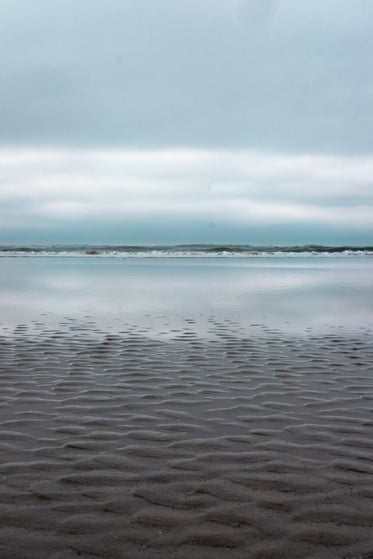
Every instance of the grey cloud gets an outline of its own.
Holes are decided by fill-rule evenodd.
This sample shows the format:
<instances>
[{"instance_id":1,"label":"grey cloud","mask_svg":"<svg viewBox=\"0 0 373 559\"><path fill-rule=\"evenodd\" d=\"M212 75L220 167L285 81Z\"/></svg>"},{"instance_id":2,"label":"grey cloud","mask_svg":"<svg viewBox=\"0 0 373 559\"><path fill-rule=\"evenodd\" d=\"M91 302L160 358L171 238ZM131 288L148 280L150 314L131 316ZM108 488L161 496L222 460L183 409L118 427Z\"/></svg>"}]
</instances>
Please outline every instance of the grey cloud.
<instances>
[{"instance_id":1,"label":"grey cloud","mask_svg":"<svg viewBox=\"0 0 373 559\"><path fill-rule=\"evenodd\" d=\"M336 0L305 2L294 0L233 0L229 2L214 0L197 1L145 0L69 0L50 2L46 0L3 0L0 7L0 28L2 39L0 65L3 84L0 91L0 143L19 144L154 147L182 146L238 148L243 147L295 152L369 153L373 139L373 117L370 106L373 87L371 56L373 45L373 4L364 0Z\"/></svg>"},{"instance_id":2,"label":"grey cloud","mask_svg":"<svg viewBox=\"0 0 373 559\"><path fill-rule=\"evenodd\" d=\"M309 244L340 245L344 244L364 246L368 244L366 234L360 231L352 231L343 227L329 227L323 223L316 227L310 223L299 224L295 227L291 224L266 224L262 226L247 224L227 225L218 221L212 222L205 219L191 221L178 219L173 221L169 216L161 220L148 220L143 218L134 220L108 220L103 218L94 220L85 219L60 221L55 219L41 222L30 221L26 218L15 228L10 227L1 231L0 243L51 244L75 243L122 244L154 243L177 244L186 243L243 244L261 244L282 245Z\"/></svg>"}]
</instances>

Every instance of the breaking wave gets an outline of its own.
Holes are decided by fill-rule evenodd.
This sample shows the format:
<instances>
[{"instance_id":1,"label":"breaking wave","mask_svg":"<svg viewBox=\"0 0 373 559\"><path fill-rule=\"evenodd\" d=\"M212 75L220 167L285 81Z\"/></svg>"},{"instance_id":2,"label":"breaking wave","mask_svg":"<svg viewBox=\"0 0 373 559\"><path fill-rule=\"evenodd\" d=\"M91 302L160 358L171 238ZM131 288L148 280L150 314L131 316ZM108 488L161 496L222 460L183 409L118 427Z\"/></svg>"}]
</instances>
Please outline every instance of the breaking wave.
<instances>
[{"instance_id":1,"label":"breaking wave","mask_svg":"<svg viewBox=\"0 0 373 559\"><path fill-rule=\"evenodd\" d=\"M34 245L24 246L6 245L0 246L0 257L76 257L147 258L233 258L286 257L344 257L373 256L373 246L335 246L313 245L277 246L228 245L193 244L186 245L96 245L50 245L46 246Z\"/></svg>"}]
</instances>

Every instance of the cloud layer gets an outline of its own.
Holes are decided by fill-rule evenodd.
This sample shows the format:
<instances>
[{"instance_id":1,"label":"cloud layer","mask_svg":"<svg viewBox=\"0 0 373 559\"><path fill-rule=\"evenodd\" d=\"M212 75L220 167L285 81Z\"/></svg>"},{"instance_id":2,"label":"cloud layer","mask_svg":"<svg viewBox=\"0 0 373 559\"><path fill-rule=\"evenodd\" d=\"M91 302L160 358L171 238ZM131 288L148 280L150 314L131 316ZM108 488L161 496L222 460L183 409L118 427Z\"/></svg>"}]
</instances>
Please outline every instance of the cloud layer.
<instances>
[{"instance_id":1,"label":"cloud layer","mask_svg":"<svg viewBox=\"0 0 373 559\"><path fill-rule=\"evenodd\" d=\"M301 236L306 229L323 230L334 228L345 233L370 235L372 231L373 193L372 188L373 158L266 155L252 151L180 150L147 151L109 150L40 150L0 150L0 171L2 178L0 194L0 216L3 232L7 237L28 227L38 234L46 227L53 231L81 231L82 226L91 228L93 241L95 228L110 230L115 225L119 237L113 240L111 231L107 241L122 240L136 223L137 234L143 229L142 241L160 236L162 232L177 225L182 234L177 242L194 240L194 228L200 229L208 237L209 230L216 228L220 243L227 236L239 235L241 241L250 242L251 229L281 226L293 227Z\"/></svg>"},{"instance_id":2,"label":"cloud layer","mask_svg":"<svg viewBox=\"0 0 373 559\"><path fill-rule=\"evenodd\" d=\"M0 7L0 68L2 80L0 91L0 242L63 241L261 242L343 242L372 244L373 113L370 107L373 93L373 2L366 0L121 0L2 0Z\"/></svg>"}]
</instances>

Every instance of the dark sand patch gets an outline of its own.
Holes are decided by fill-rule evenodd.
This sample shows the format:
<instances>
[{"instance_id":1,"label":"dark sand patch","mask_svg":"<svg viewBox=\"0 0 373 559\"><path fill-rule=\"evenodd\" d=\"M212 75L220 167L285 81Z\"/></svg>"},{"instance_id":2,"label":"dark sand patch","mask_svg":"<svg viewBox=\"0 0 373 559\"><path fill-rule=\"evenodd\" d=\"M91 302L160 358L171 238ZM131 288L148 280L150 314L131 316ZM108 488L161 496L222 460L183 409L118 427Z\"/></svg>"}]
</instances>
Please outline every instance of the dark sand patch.
<instances>
[{"instance_id":1,"label":"dark sand patch","mask_svg":"<svg viewBox=\"0 0 373 559\"><path fill-rule=\"evenodd\" d=\"M187 329L174 331L175 338L167 341L152 340L135 333L93 336L75 326L73 334L62 330L28 335L24 324L17 327L13 336L0 338L0 474L0 557L7 559L117 558L142 559L165 557L177 559L273 558L356 559L373 557L373 369L373 346L368 335L289 337L271 332L253 339L233 334L230 324L216 326L214 339L198 339L189 322Z\"/></svg>"}]
</instances>

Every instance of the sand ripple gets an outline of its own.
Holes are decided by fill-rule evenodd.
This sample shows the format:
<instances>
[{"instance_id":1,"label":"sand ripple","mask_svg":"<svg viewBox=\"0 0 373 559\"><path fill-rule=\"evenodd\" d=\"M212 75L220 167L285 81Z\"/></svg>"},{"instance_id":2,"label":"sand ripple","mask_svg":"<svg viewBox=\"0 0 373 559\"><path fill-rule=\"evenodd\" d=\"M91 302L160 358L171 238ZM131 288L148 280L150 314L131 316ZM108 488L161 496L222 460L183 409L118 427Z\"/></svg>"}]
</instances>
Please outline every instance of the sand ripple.
<instances>
[{"instance_id":1,"label":"sand ripple","mask_svg":"<svg viewBox=\"0 0 373 559\"><path fill-rule=\"evenodd\" d=\"M6 559L137 558L171 557L175 559L196 558L280 558L373 558L373 346L367 335L288 337L273 333L246 339L233 332L230 324L218 324L212 339L199 339L189 326L184 331L177 330L167 341L151 339L134 332L91 337L76 326L73 333L47 331L36 337L20 326L12 337L0 338L0 451L1 455L0 524L0 556Z\"/></svg>"}]
</instances>

